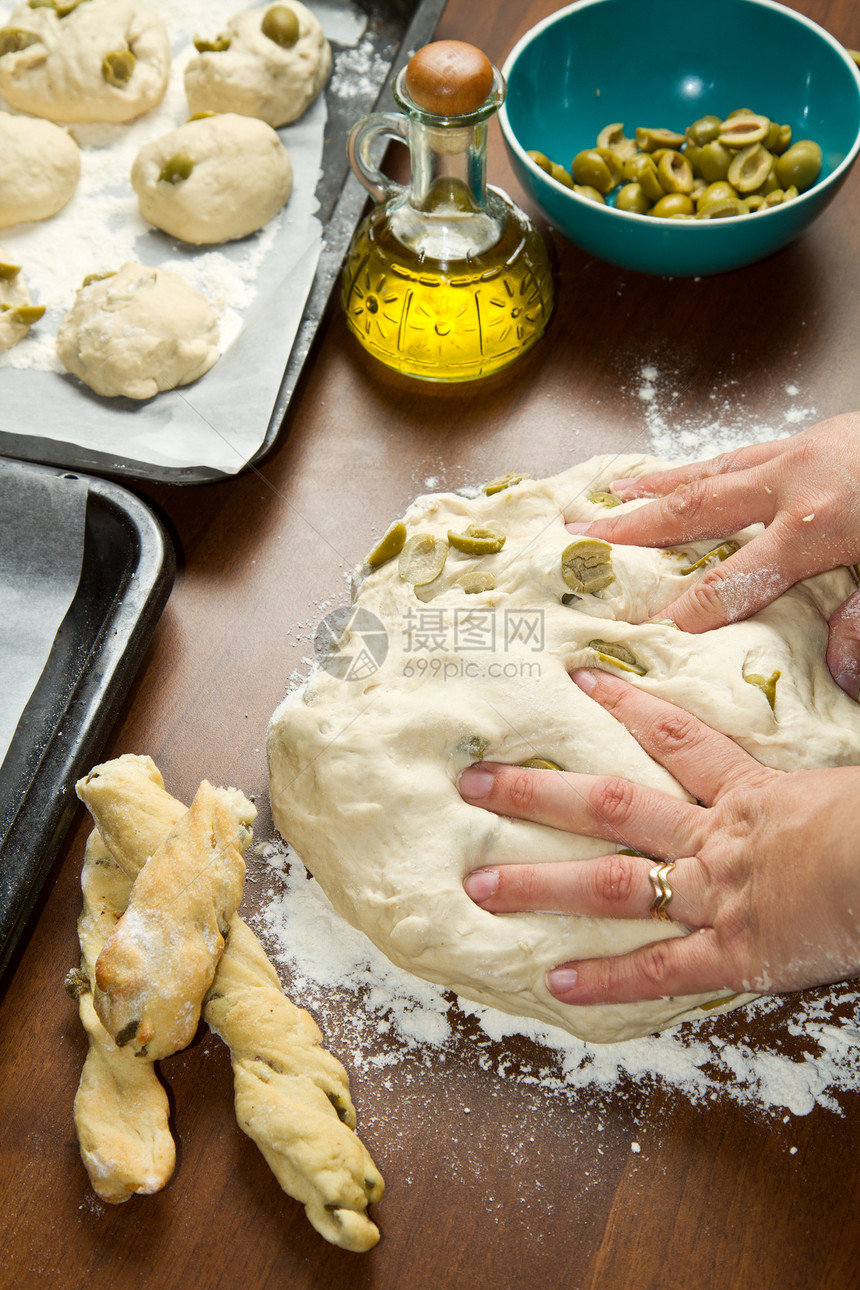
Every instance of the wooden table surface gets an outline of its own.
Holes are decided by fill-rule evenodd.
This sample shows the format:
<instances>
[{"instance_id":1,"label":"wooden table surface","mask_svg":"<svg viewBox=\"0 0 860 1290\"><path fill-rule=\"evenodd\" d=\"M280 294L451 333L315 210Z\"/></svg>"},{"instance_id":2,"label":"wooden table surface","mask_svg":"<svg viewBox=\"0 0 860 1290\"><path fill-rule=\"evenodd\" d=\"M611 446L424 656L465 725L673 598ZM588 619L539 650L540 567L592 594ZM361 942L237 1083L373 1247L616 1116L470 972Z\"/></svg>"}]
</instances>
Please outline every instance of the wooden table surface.
<instances>
[{"instance_id":1,"label":"wooden table surface","mask_svg":"<svg viewBox=\"0 0 860 1290\"><path fill-rule=\"evenodd\" d=\"M176 1175L163 1193L111 1208L94 1198L78 1155L71 1110L86 1044L61 980L75 960L80 868L88 822L81 809L5 980L0 1005L0 1287L293 1288L403 1290L730 1288L844 1290L860 1284L860 1097L850 1090L839 1097L840 1109L783 1117L721 1095L702 1106L656 1079L568 1096L500 1074L501 1061L484 1062L473 1029L454 1012L454 1055L395 1063L380 1076L345 1049L361 1132L386 1177L379 1247L361 1256L327 1246L276 1184L257 1149L235 1126L227 1051L202 1032L189 1049L164 1063L179 1147ZM322 600L343 599L344 574L432 477L452 489L516 468L540 477L599 451L694 450L697 434L708 448L719 426L737 443L746 428L795 429L860 405L860 173L857 168L830 211L793 247L745 271L697 281L652 279L597 263L554 235L559 303L548 334L530 356L488 383L441 389L390 374L358 351L336 310L328 320L275 450L260 467L226 483L196 487L132 486L161 515L176 545L179 567L175 588L100 760L129 750L153 755L174 795L189 800L202 776L257 795L257 838L272 838L264 749L265 724L309 648L295 625L316 619ZM554 8L550 0L450 0L438 35L474 40L499 64L522 32ZM851 0L804 0L795 5L849 46L860 46L860 15ZM730 1041L768 1042L792 1010L790 1004L761 1019L738 1013L709 1023ZM490 178L521 200L495 124L491 133ZM534 1047L519 1037L508 1044L511 1068L535 1059ZM651 401L642 398L649 366L657 372Z\"/></svg>"}]
</instances>

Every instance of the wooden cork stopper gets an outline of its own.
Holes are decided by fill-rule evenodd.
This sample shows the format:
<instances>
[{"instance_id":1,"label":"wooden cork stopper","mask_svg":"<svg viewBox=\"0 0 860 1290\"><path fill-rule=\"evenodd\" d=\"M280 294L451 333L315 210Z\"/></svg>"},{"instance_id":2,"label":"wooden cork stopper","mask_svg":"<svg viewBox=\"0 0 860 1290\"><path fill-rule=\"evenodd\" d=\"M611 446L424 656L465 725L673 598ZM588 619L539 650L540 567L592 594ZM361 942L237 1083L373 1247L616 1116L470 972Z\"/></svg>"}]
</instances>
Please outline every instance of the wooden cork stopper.
<instances>
[{"instance_id":1,"label":"wooden cork stopper","mask_svg":"<svg viewBox=\"0 0 860 1290\"><path fill-rule=\"evenodd\" d=\"M468 43L447 39L429 44L420 49L412 56L405 73L405 87L415 103L428 112L440 116L453 116L469 114L481 107L492 89L494 76L492 64L483 52Z\"/></svg>"}]
</instances>

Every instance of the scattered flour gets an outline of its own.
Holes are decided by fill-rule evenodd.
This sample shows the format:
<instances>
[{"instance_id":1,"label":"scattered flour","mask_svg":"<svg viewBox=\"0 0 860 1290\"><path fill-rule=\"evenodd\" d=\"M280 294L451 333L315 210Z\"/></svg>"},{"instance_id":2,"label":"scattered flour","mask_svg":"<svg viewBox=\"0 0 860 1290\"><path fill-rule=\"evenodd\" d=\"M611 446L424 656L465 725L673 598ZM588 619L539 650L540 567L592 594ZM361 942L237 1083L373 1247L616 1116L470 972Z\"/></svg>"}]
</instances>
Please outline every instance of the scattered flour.
<instances>
[{"instance_id":1,"label":"scattered flour","mask_svg":"<svg viewBox=\"0 0 860 1290\"><path fill-rule=\"evenodd\" d=\"M454 1054L464 1042L470 1045L476 1065L524 1085L571 1098L610 1092L622 1083L644 1090L662 1084L674 1088L697 1105L723 1097L755 1111L806 1116L817 1106L841 1115L839 1094L860 1091L860 996L843 987L787 998L762 999L739 1014L688 1024L650 1037L611 1045L588 1045L559 1030L528 1019L512 1017L455 996L396 967L338 915L295 855L279 840L256 846L263 868L263 907L252 920L296 1001L316 1012L325 1033L355 1070L381 1070L413 1059L430 1066ZM759 1030L771 1020L765 1042L752 1046L745 1036L750 1018ZM525 1059L509 1042L519 1037L532 1041Z\"/></svg>"},{"instance_id":2,"label":"scattered flour","mask_svg":"<svg viewBox=\"0 0 860 1290\"><path fill-rule=\"evenodd\" d=\"M800 401L801 391L796 383L787 383L781 390L789 402L766 416L745 406L742 383L727 379L724 388L711 390L710 398L714 411L711 416L682 419L677 413L682 400L683 383L678 374L658 367L650 362L640 367L634 392L643 405L644 420L652 453L667 460L682 462L704 459L749 444L783 438L815 423L817 409Z\"/></svg>"}]
</instances>

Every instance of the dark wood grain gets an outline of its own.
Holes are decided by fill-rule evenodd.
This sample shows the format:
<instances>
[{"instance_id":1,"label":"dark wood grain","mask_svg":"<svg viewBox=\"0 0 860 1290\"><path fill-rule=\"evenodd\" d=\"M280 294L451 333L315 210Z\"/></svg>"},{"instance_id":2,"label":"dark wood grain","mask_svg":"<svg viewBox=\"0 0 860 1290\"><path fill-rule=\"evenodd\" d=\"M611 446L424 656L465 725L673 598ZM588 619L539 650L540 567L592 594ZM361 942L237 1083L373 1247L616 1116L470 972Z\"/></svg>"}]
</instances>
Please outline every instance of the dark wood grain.
<instances>
[{"instance_id":1,"label":"dark wood grain","mask_svg":"<svg viewBox=\"0 0 860 1290\"><path fill-rule=\"evenodd\" d=\"M256 1148L235 1126L227 1052L207 1032L165 1064L180 1152L175 1177L163 1193L112 1209L93 1197L79 1159L70 1112L86 1043L60 983L75 959L80 867L87 822L80 811L5 981L0 1009L0 1288L107 1286L112 1290L259 1287L331 1290L670 1289L848 1290L860 1280L860 1097L846 1093L839 1114L819 1107L804 1117L755 1113L726 1096L701 1106L659 1082L568 1096L506 1079L463 1018L454 1020L456 1044L445 1063L404 1059L379 1078L345 1051L364 1137L387 1179L380 1246L362 1257L331 1248L308 1226L300 1207L281 1194ZM651 279L600 265L554 235L559 304L547 336L527 359L485 384L452 390L409 381L374 365L354 346L337 311L328 319L276 449L260 467L229 483L193 488L139 487L170 529L180 561L176 587L103 755L150 752L175 795L189 800L202 775L257 795L259 838L272 836L263 745L266 723L308 647L296 625L315 620L321 600L339 595L345 572L431 476L454 488L516 467L541 476L599 451L649 451L648 407L640 397L643 364L663 373L668 417L680 428L737 422L786 428L789 407L806 409L800 425L860 406L860 171L855 171L835 204L797 244L752 269L700 281ZM499 63L521 33L555 7L547 0L450 0L438 35L475 40ZM848 45L860 46L860 17L852 0L805 0L797 6ZM520 197L494 126L490 159L491 180ZM711 1023L736 1041L750 1022L736 1014ZM519 1039L509 1045L512 1062L536 1059L534 1045ZM751 1043L784 1020L779 1012L752 1024Z\"/></svg>"}]
</instances>

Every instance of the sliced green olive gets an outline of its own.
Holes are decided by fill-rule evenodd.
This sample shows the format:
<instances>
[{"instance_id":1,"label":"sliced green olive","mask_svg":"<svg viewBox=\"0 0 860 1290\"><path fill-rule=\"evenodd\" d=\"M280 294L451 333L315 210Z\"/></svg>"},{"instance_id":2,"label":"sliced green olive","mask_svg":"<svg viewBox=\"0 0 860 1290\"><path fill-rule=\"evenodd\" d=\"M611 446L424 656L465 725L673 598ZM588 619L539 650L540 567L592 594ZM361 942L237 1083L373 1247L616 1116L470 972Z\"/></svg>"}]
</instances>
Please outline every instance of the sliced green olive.
<instances>
[{"instance_id":1,"label":"sliced green olive","mask_svg":"<svg viewBox=\"0 0 860 1290\"><path fill-rule=\"evenodd\" d=\"M599 491L587 493L587 499L590 503L602 505L611 508L622 504L622 499L611 492Z\"/></svg>"},{"instance_id":2,"label":"sliced green olive","mask_svg":"<svg viewBox=\"0 0 860 1290\"><path fill-rule=\"evenodd\" d=\"M656 202L650 212L651 216L659 218L671 218L693 216L695 208L692 198L684 192L672 192L667 194Z\"/></svg>"},{"instance_id":3,"label":"sliced green olive","mask_svg":"<svg viewBox=\"0 0 860 1290\"><path fill-rule=\"evenodd\" d=\"M49 8L55 8L54 0L28 0L28 8L35 9L44 7Z\"/></svg>"},{"instance_id":4,"label":"sliced green olive","mask_svg":"<svg viewBox=\"0 0 860 1290\"><path fill-rule=\"evenodd\" d=\"M588 648L593 649L601 661L613 664L623 670L631 672L641 676L646 674L647 669L640 664L633 653L625 646L621 644L597 639L588 642Z\"/></svg>"},{"instance_id":5,"label":"sliced green olive","mask_svg":"<svg viewBox=\"0 0 860 1290\"><path fill-rule=\"evenodd\" d=\"M18 52L34 44L39 43L40 38L37 34L21 28L6 27L0 29L0 57L10 53Z\"/></svg>"},{"instance_id":6,"label":"sliced green olive","mask_svg":"<svg viewBox=\"0 0 860 1290\"><path fill-rule=\"evenodd\" d=\"M616 209L636 214L646 214L651 209L652 203L639 183L635 182L629 182L621 187L616 195L614 204Z\"/></svg>"},{"instance_id":7,"label":"sliced green olive","mask_svg":"<svg viewBox=\"0 0 860 1290\"><path fill-rule=\"evenodd\" d=\"M775 173L780 186L785 189L792 185L801 193L812 187L819 177L822 161L822 151L819 145L811 140L799 140L788 148L774 163Z\"/></svg>"},{"instance_id":8,"label":"sliced green olive","mask_svg":"<svg viewBox=\"0 0 860 1290\"><path fill-rule=\"evenodd\" d=\"M217 112L207 110L203 110L192 114L187 118L187 121L195 121L214 117L219 114Z\"/></svg>"},{"instance_id":9,"label":"sliced green olive","mask_svg":"<svg viewBox=\"0 0 860 1290\"><path fill-rule=\"evenodd\" d=\"M697 570L702 569L723 561L736 552L739 548L739 544L731 539L708 552L687 567L680 570L681 575L687 575Z\"/></svg>"},{"instance_id":10,"label":"sliced green olive","mask_svg":"<svg viewBox=\"0 0 860 1290\"><path fill-rule=\"evenodd\" d=\"M464 736L459 740L454 749L454 755L468 757L472 762L481 760L488 746L488 740L473 734Z\"/></svg>"},{"instance_id":11,"label":"sliced green olive","mask_svg":"<svg viewBox=\"0 0 860 1290\"><path fill-rule=\"evenodd\" d=\"M80 4L85 2L85 0L54 0L54 8L60 18L65 17L72 13Z\"/></svg>"},{"instance_id":12,"label":"sliced green olive","mask_svg":"<svg viewBox=\"0 0 860 1290\"><path fill-rule=\"evenodd\" d=\"M706 115L692 123L685 131L685 136L688 142L696 146L701 147L717 138L722 127L722 119L714 115Z\"/></svg>"},{"instance_id":13,"label":"sliced green olive","mask_svg":"<svg viewBox=\"0 0 860 1290\"><path fill-rule=\"evenodd\" d=\"M776 689L777 683L781 676L781 670L775 670L768 679L759 674L750 673L748 674L743 674L744 681L761 689L764 693L772 710L775 711Z\"/></svg>"},{"instance_id":14,"label":"sliced green olive","mask_svg":"<svg viewBox=\"0 0 860 1290\"><path fill-rule=\"evenodd\" d=\"M475 570L467 572L459 581L459 585L463 588L464 594L479 594L483 592L492 591L496 589L496 580L493 573Z\"/></svg>"},{"instance_id":15,"label":"sliced green olive","mask_svg":"<svg viewBox=\"0 0 860 1290\"><path fill-rule=\"evenodd\" d=\"M133 74L136 62L135 56L130 49L109 52L102 60L102 77L108 84L121 89L127 85Z\"/></svg>"},{"instance_id":16,"label":"sliced green olive","mask_svg":"<svg viewBox=\"0 0 860 1290\"><path fill-rule=\"evenodd\" d=\"M742 195L753 192L765 183L774 166L774 159L768 151L759 141L739 150L729 166L727 178L736 190Z\"/></svg>"},{"instance_id":17,"label":"sliced green olive","mask_svg":"<svg viewBox=\"0 0 860 1290\"><path fill-rule=\"evenodd\" d=\"M608 149L594 149L581 150L573 159L571 169L574 184L595 189L603 195L611 191L621 176L621 168L619 162Z\"/></svg>"},{"instance_id":18,"label":"sliced green olive","mask_svg":"<svg viewBox=\"0 0 860 1290\"><path fill-rule=\"evenodd\" d=\"M526 153L532 161L541 169L546 173L550 174L554 163L544 154L536 150L530 150Z\"/></svg>"},{"instance_id":19,"label":"sliced green olive","mask_svg":"<svg viewBox=\"0 0 860 1290\"><path fill-rule=\"evenodd\" d=\"M579 184L574 184L573 189L578 195L598 204L606 204L605 198L604 194L597 189L591 186Z\"/></svg>"},{"instance_id":20,"label":"sliced green olive","mask_svg":"<svg viewBox=\"0 0 860 1290\"><path fill-rule=\"evenodd\" d=\"M652 201L658 200L665 194L658 176L657 167L652 157L641 152L634 157L624 162L623 171L623 177L629 182L638 183L648 198Z\"/></svg>"},{"instance_id":21,"label":"sliced green olive","mask_svg":"<svg viewBox=\"0 0 860 1290\"><path fill-rule=\"evenodd\" d=\"M406 528L402 522L397 522L390 528L376 547L367 556L365 562L373 568L379 567L392 559L400 553L406 541Z\"/></svg>"},{"instance_id":22,"label":"sliced green olive","mask_svg":"<svg viewBox=\"0 0 860 1290\"><path fill-rule=\"evenodd\" d=\"M22 266L9 263L0 262L0 279L5 280L11 280L17 276Z\"/></svg>"},{"instance_id":23,"label":"sliced green olive","mask_svg":"<svg viewBox=\"0 0 860 1290\"><path fill-rule=\"evenodd\" d=\"M692 168L686 157L678 151L667 149L659 159L657 166L658 179L665 193L675 193L686 194L690 192L693 186L694 178Z\"/></svg>"},{"instance_id":24,"label":"sliced green olive","mask_svg":"<svg viewBox=\"0 0 860 1290\"><path fill-rule=\"evenodd\" d=\"M731 993L717 998L699 1005L700 1010L705 1011L709 1011L729 1003L733 1000L738 997L738 993Z\"/></svg>"},{"instance_id":25,"label":"sliced green olive","mask_svg":"<svg viewBox=\"0 0 860 1290\"><path fill-rule=\"evenodd\" d=\"M451 545L461 552L472 555L480 555L496 553L502 549L506 540L506 535L502 529L494 525L483 526L475 524L470 524L464 533L456 533L449 531L448 540Z\"/></svg>"},{"instance_id":26,"label":"sliced green olive","mask_svg":"<svg viewBox=\"0 0 860 1290\"><path fill-rule=\"evenodd\" d=\"M230 48L231 42L231 36L225 33L221 33L211 40L195 37L193 42L197 51L201 53L208 52L224 52Z\"/></svg>"},{"instance_id":27,"label":"sliced green olive","mask_svg":"<svg viewBox=\"0 0 860 1290\"><path fill-rule=\"evenodd\" d=\"M611 563L611 548L609 544L597 539L583 539L569 545L563 552L561 558L561 572L564 582L575 592L581 594L594 594L611 584L615 577Z\"/></svg>"},{"instance_id":28,"label":"sliced green olive","mask_svg":"<svg viewBox=\"0 0 860 1290\"><path fill-rule=\"evenodd\" d=\"M636 154L637 148L636 141L624 135L624 123L612 123L601 130L597 137L598 148L610 150L622 161Z\"/></svg>"},{"instance_id":29,"label":"sliced green olive","mask_svg":"<svg viewBox=\"0 0 860 1290\"><path fill-rule=\"evenodd\" d=\"M285 5L275 5L268 9L262 19L261 30L264 35L278 45L284 48L292 47L298 39L300 34L299 20L294 10Z\"/></svg>"},{"instance_id":30,"label":"sliced green olive","mask_svg":"<svg viewBox=\"0 0 860 1290\"><path fill-rule=\"evenodd\" d=\"M5 307L14 320L29 327L43 317L46 311L44 306L24 305Z\"/></svg>"},{"instance_id":31,"label":"sliced green olive","mask_svg":"<svg viewBox=\"0 0 860 1290\"><path fill-rule=\"evenodd\" d=\"M570 606L581 601L582 596L571 592L565 593L561 596L561 603L565 606Z\"/></svg>"},{"instance_id":32,"label":"sliced green olive","mask_svg":"<svg viewBox=\"0 0 860 1290\"><path fill-rule=\"evenodd\" d=\"M432 582L441 574L447 558L448 546L445 541L428 534L416 534L406 542L399 555L399 571L401 579L415 586L424 586Z\"/></svg>"},{"instance_id":33,"label":"sliced green olive","mask_svg":"<svg viewBox=\"0 0 860 1290\"><path fill-rule=\"evenodd\" d=\"M92 273L85 276L82 282L82 289L96 282L104 280L116 275L116 271L108 271L100 273Z\"/></svg>"},{"instance_id":34,"label":"sliced green olive","mask_svg":"<svg viewBox=\"0 0 860 1290\"><path fill-rule=\"evenodd\" d=\"M755 113L744 114L740 113L726 119L718 136L718 141L725 146L731 148L743 148L753 144L762 142L767 138L771 124L770 120L766 117Z\"/></svg>"},{"instance_id":35,"label":"sliced green olive","mask_svg":"<svg viewBox=\"0 0 860 1290\"><path fill-rule=\"evenodd\" d=\"M514 487L530 477L528 474L510 472L502 476L496 478L485 484L483 490L486 495L493 495L510 487Z\"/></svg>"},{"instance_id":36,"label":"sliced green olive","mask_svg":"<svg viewBox=\"0 0 860 1290\"><path fill-rule=\"evenodd\" d=\"M720 180L707 185L698 196L696 200L697 208L712 201L728 197L736 200L738 194L728 180Z\"/></svg>"},{"instance_id":37,"label":"sliced green olive","mask_svg":"<svg viewBox=\"0 0 860 1290\"><path fill-rule=\"evenodd\" d=\"M550 175L558 182L571 189L574 187L573 181L571 175L558 163L552 162L550 166Z\"/></svg>"},{"instance_id":38,"label":"sliced green olive","mask_svg":"<svg viewBox=\"0 0 860 1290\"><path fill-rule=\"evenodd\" d=\"M781 155L790 146L792 139L792 131L790 125L782 125L772 122L765 144L770 152L775 156Z\"/></svg>"},{"instance_id":39,"label":"sliced green olive","mask_svg":"<svg viewBox=\"0 0 860 1290\"><path fill-rule=\"evenodd\" d=\"M564 767L551 759L540 757L532 757L518 764L520 767L534 769L547 770L564 771Z\"/></svg>"},{"instance_id":40,"label":"sliced green olive","mask_svg":"<svg viewBox=\"0 0 860 1290\"><path fill-rule=\"evenodd\" d=\"M749 208L741 197L725 197L701 203L696 214L696 218L704 220L727 218L749 213Z\"/></svg>"},{"instance_id":41,"label":"sliced green olive","mask_svg":"<svg viewBox=\"0 0 860 1290\"><path fill-rule=\"evenodd\" d=\"M669 129L660 128L638 127L635 132L636 143L643 152L652 153L661 148L667 148L676 149L681 147L685 140L685 136Z\"/></svg>"},{"instance_id":42,"label":"sliced green olive","mask_svg":"<svg viewBox=\"0 0 860 1290\"><path fill-rule=\"evenodd\" d=\"M171 155L164 163L157 179L174 185L188 179L194 168L194 162L186 153L182 152Z\"/></svg>"},{"instance_id":43,"label":"sliced green olive","mask_svg":"<svg viewBox=\"0 0 860 1290\"><path fill-rule=\"evenodd\" d=\"M709 183L726 178L733 155L732 151L728 149L716 140L702 146L698 167L701 176Z\"/></svg>"}]
</instances>

